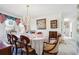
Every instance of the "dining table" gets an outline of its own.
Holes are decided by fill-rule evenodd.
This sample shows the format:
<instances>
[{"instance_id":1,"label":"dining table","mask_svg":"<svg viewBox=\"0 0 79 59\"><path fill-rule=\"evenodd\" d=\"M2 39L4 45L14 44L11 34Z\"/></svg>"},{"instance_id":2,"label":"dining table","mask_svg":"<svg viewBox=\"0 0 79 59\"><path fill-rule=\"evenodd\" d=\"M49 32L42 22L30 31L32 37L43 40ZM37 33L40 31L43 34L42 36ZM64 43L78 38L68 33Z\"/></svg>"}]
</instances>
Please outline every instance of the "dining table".
<instances>
[{"instance_id":1,"label":"dining table","mask_svg":"<svg viewBox=\"0 0 79 59\"><path fill-rule=\"evenodd\" d=\"M37 54L40 55L42 55L43 49L43 43L45 39L44 37L39 38L41 37L35 37L37 38L33 38L31 41L31 45L33 49L34 48L35 49Z\"/></svg>"}]
</instances>

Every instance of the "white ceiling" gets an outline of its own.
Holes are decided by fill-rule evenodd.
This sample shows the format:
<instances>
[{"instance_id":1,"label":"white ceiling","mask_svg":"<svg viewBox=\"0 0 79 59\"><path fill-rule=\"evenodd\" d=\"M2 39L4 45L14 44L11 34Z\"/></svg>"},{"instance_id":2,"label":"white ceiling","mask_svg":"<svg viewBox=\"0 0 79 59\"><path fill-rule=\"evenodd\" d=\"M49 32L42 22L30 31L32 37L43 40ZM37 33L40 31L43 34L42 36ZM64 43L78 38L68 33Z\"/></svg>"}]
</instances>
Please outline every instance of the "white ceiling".
<instances>
[{"instance_id":1,"label":"white ceiling","mask_svg":"<svg viewBox=\"0 0 79 59\"><path fill-rule=\"evenodd\" d=\"M64 12L71 12L75 11L75 8L73 8L77 6L74 4L30 4L29 11L29 15L33 17L46 16L54 14L58 14ZM25 4L0 4L0 10L2 10L17 16L22 16L20 17L24 16L27 16L27 8Z\"/></svg>"}]
</instances>

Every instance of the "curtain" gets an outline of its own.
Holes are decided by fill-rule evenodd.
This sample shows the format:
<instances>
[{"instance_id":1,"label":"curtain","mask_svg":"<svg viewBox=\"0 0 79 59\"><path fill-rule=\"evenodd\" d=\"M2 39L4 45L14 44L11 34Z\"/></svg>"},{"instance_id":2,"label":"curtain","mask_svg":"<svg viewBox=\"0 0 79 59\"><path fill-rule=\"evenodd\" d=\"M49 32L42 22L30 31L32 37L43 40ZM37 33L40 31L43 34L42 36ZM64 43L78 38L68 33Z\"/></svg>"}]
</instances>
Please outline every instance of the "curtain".
<instances>
[{"instance_id":1,"label":"curtain","mask_svg":"<svg viewBox=\"0 0 79 59\"><path fill-rule=\"evenodd\" d=\"M0 18L1 20L5 20L6 19L5 15L1 14L0 13Z\"/></svg>"},{"instance_id":2,"label":"curtain","mask_svg":"<svg viewBox=\"0 0 79 59\"><path fill-rule=\"evenodd\" d=\"M26 16L28 17L24 16L21 22L24 24L26 32L29 32L30 30L30 19L32 19L28 16Z\"/></svg>"}]
</instances>

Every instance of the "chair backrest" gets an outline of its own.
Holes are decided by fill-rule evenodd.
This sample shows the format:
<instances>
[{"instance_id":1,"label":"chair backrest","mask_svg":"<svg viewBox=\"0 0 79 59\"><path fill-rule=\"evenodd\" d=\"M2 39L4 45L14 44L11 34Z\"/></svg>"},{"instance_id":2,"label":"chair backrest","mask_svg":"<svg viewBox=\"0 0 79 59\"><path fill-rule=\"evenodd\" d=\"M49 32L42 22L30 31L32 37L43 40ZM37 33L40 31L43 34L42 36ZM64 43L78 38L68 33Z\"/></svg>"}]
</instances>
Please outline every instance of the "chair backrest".
<instances>
[{"instance_id":1,"label":"chair backrest","mask_svg":"<svg viewBox=\"0 0 79 59\"><path fill-rule=\"evenodd\" d=\"M28 53L28 44L30 43L30 39L27 37L23 35L21 35L20 38L21 42L21 46L26 49L27 55Z\"/></svg>"},{"instance_id":2,"label":"chair backrest","mask_svg":"<svg viewBox=\"0 0 79 59\"><path fill-rule=\"evenodd\" d=\"M49 38L57 38L57 31L49 31Z\"/></svg>"},{"instance_id":3,"label":"chair backrest","mask_svg":"<svg viewBox=\"0 0 79 59\"><path fill-rule=\"evenodd\" d=\"M58 52L59 42L59 37L61 36L57 36L57 41L55 45L51 51L49 52Z\"/></svg>"},{"instance_id":4,"label":"chair backrest","mask_svg":"<svg viewBox=\"0 0 79 59\"><path fill-rule=\"evenodd\" d=\"M21 42L26 45L29 43L30 43L30 39L26 36L22 35L20 37Z\"/></svg>"},{"instance_id":5,"label":"chair backrest","mask_svg":"<svg viewBox=\"0 0 79 59\"><path fill-rule=\"evenodd\" d=\"M15 47L17 45L18 37L12 34L12 39L14 45L15 43Z\"/></svg>"},{"instance_id":6,"label":"chair backrest","mask_svg":"<svg viewBox=\"0 0 79 59\"><path fill-rule=\"evenodd\" d=\"M52 38L58 39L57 38L57 31L49 31L49 43L51 39Z\"/></svg>"},{"instance_id":7,"label":"chair backrest","mask_svg":"<svg viewBox=\"0 0 79 59\"><path fill-rule=\"evenodd\" d=\"M12 38L11 34L7 34L7 37L10 44L12 44Z\"/></svg>"},{"instance_id":8,"label":"chair backrest","mask_svg":"<svg viewBox=\"0 0 79 59\"><path fill-rule=\"evenodd\" d=\"M50 43L48 44L53 45L54 45L53 48L52 46L50 50L48 50L50 54L58 53L59 41L58 37L56 40L58 41L54 44Z\"/></svg>"},{"instance_id":9,"label":"chair backrest","mask_svg":"<svg viewBox=\"0 0 79 59\"><path fill-rule=\"evenodd\" d=\"M39 37L43 37L43 33L42 32L38 32L36 33L37 35L35 36Z\"/></svg>"},{"instance_id":10,"label":"chair backrest","mask_svg":"<svg viewBox=\"0 0 79 59\"><path fill-rule=\"evenodd\" d=\"M37 32L37 34L42 34L42 32Z\"/></svg>"}]
</instances>

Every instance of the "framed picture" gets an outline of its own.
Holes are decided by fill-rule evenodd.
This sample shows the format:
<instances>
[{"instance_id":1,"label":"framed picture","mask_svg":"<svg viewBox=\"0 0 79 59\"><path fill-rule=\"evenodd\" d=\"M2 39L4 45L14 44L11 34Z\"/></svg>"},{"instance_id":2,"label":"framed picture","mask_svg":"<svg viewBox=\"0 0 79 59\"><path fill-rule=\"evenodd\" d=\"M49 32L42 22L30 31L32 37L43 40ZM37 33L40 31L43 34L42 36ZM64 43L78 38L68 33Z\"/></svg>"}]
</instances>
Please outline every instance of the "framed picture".
<instances>
[{"instance_id":1,"label":"framed picture","mask_svg":"<svg viewBox=\"0 0 79 59\"><path fill-rule=\"evenodd\" d=\"M77 16L77 21L79 21L79 16Z\"/></svg>"},{"instance_id":2,"label":"framed picture","mask_svg":"<svg viewBox=\"0 0 79 59\"><path fill-rule=\"evenodd\" d=\"M51 20L50 23L50 27L53 29L57 28L57 20Z\"/></svg>"},{"instance_id":3,"label":"framed picture","mask_svg":"<svg viewBox=\"0 0 79 59\"><path fill-rule=\"evenodd\" d=\"M43 19L38 19L37 22L37 29L46 29L46 19L45 18Z\"/></svg>"},{"instance_id":4,"label":"framed picture","mask_svg":"<svg viewBox=\"0 0 79 59\"><path fill-rule=\"evenodd\" d=\"M76 28L78 34L79 32L79 24L77 24L77 30Z\"/></svg>"},{"instance_id":5,"label":"framed picture","mask_svg":"<svg viewBox=\"0 0 79 59\"><path fill-rule=\"evenodd\" d=\"M66 21L64 23L64 27L66 28L70 28L70 22Z\"/></svg>"},{"instance_id":6,"label":"framed picture","mask_svg":"<svg viewBox=\"0 0 79 59\"><path fill-rule=\"evenodd\" d=\"M79 33L79 29L77 29L77 33Z\"/></svg>"}]
</instances>

